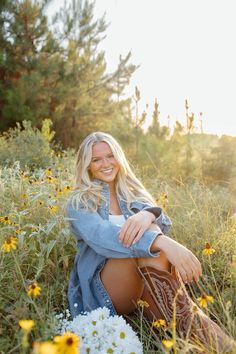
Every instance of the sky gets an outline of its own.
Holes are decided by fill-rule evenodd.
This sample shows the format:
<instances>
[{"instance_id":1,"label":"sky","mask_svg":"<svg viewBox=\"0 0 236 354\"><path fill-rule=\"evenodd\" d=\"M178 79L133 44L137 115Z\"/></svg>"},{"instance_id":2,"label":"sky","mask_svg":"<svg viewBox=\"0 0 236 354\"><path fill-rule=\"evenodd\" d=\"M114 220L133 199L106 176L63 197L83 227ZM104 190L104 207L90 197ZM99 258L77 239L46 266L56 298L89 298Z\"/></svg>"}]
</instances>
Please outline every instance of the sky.
<instances>
[{"instance_id":1,"label":"sky","mask_svg":"<svg viewBox=\"0 0 236 354\"><path fill-rule=\"evenodd\" d=\"M134 73L129 86L126 91L126 95L133 95L135 86L138 86L141 93L140 111L148 105L148 114L151 118L155 97L159 103L160 119L162 124L167 124L167 117L170 116L170 122L171 126L175 123L176 119L185 125L185 98L189 104L189 112L195 112L196 129L199 125L199 113L203 112L203 129L205 133L236 135L236 61L235 40L236 33L235 8L235 0L97 0L94 13L95 18L99 18L106 12L105 19L110 24L106 32L106 37L100 46L106 53L107 70L111 71L117 67L120 53L124 57L130 50L132 54L130 62L141 67ZM51 5L51 11L58 7L62 0L57 0L55 5Z\"/></svg>"}]
</instances>

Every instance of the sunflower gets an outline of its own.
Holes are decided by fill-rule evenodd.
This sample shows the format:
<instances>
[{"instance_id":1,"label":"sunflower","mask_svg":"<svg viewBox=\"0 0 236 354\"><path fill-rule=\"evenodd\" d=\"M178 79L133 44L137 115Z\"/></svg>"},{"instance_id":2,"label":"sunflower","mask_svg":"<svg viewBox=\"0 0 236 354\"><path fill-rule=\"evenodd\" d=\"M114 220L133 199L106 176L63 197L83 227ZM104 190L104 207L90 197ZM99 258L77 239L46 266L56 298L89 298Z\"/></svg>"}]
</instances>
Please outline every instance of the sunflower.
<instances>
[{"instance_id":1,"label":"sunflower","mask_svg":"<svg viewBox=\"0 0 236 354\"><path fill-rule=\"evenodd\" d=\"M1 247L2 250L3 248L6 252L10 252L13 248L14 251L16 248L17 238L13 236L9 237L6 238L8 239L6 239Z\"/></svg>"},{"instance_id":2,"label":"sunflower","mask_svg":"<svg viewBox=\"0 0 236 354\"><path fill-rule=\"evenodd\" d=\"M28 288L27 292L28 296L35 296L33 297L39 296L41 291L41 287L38 286L37 282L33 282Z\"/></svg>"},{"instance_id":3,"label":"sunflower","mask_svg":"<svg viewBox=\"0 0 236 354\"><path fill-rule=\"evenodd\" d=\"M204 293L205 294L202 294L200 298L197 299L199 303L200 306L204 308L206 308L208 305L208 303L212 303L214 302L214 298L213 297L208 295Z\"/></svg>"},{"instance_id":4,"label":"sunflower","mask_svg":"<svg viewBox=\"0 0 236 354\"><path fill-rule=\"evenodd\" d=\"M65 332L62 336L58 336L54 337L54 342L56 343L58 351L58 354L79 354L79 350L78 347L80 339L78 336L71 332Z\"/></svg>"}]
</instances>

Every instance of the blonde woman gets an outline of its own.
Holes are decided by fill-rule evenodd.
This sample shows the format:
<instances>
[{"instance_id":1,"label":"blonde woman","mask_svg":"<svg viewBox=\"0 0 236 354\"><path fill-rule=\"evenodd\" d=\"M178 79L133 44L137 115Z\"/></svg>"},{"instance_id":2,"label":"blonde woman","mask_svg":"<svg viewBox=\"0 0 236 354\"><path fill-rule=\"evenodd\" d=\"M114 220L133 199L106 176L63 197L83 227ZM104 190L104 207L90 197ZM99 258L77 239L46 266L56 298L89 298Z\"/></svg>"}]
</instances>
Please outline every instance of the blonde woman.
<instances>
[{"instance_id":1,"label":"blonde woman","mask_svg":"<svg viewBox=\"0 0 236 354\"><path fill-rule=\"evenodd\" d=\"M67 207L67 214L71 229L77 238L78 244L78 251L71 274L68 292L68 298L72 316L104 306L110 309L111 314L129 314L135 310L139 299L147 302L150 306L145 308L145 314L149 320L163 319L168 323L172 322L174 298L176 300L176 309L177 328L179 335L184 337L188 334L201 342L213 342L215 347L219 346L221 351L228 350L229 339L217 325L207 317L198 309L193 312L193 304L186 291L183 283L197 282L202 273L202 267L196 256L187 248L166 235L170 228L172 222L155 203L152 197L132 171L120 145L111 135L101 132L94 132L86 137L79 148L76 161L76 178L75 187L69 199Z\"/></svg>"}]
</instances>

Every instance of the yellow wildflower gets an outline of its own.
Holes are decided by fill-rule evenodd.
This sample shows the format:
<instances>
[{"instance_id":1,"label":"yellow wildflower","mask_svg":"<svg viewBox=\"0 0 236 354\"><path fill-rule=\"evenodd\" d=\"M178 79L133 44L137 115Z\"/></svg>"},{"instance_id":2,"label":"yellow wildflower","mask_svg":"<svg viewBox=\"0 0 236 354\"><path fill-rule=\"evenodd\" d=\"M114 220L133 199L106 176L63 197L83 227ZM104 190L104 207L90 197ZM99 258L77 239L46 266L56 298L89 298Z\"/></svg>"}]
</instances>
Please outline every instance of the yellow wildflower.
<instances>
[{"instance_id":1,"label":"yellow wildflower","mask_svg":"<svg viewBox=\"0 0 236 354\"><path fill-rule=\"evenodd\" d=\"M39 296L41 291L41 287L38 286L37 282L33 282L28 288L27 292L28 296L35 296L33 297Z\"/></svg>"},{"instance_id":2,"label":"yellow wildflower","mask_svg":"<svg viewBox=\"0 0 236 354\"><path fill-rule=\"evenodd\" d=\"M153 324L154 327L158 328L163 326L164 328L166 325L166 321L162 319L157 319L159 320L156 320Z\"/></svg>"},{"instance_id":3,"label":"yellow wildflower","mask_svg":"<svg viewBox=\"0 0 236 354\"><path fill-rule=\"evenodd\" d=\"M214 298L213 297L206 294L202 294L202 296L196 300L198 300L200 306L204 308L206 308L208 304L209 303L207 302L212 303L214 302Z\"/></svg>"},{"instance_id":4,"label":"yellow wildflower","mask_svg":"<svg viewBox=\"0 0 236 354\"><path fill-rule=\"evenodd\" d=\"M9 217L7 216L3 217L0 217L0 222L1 222L5 224L9 224L10 226L11 222L11 221Z\"/></svg>"},{"instance_id":5,"label":"yellow wildflower","mask_svg":"<svg viewBox=\"0 0 236 354\"><path fill-rule=\"evenodd\" d=\"M145 308L149 307L149 306L148 302L147 302L143 300L139 299L137 302L137 305L143 308L143 307L147 307Z\"/></svg>"},{"instance_id":6,"label":"yellow wildflower","mask_svg":"<svg viewBox=\"0 0 236 354\"><path fill-rule=\"evenodd\" d=\"M45 180L49 183L54 183L58 180L54 177L52 176L47 176L47 178Z\"/></svg>"},{"instance_id":7,"label":"yellow wildflower","mask_svg":"<svg viewBox=\"0 0 236 354\"><path fill-rule=\"evenodd\" d=\"M166 211L168 206L168 195L165 193L161 193L161 195L157 198L156 199L156 203L160 206Z\"/></svg>"},{"instance_id":8,"label":"yellow wildflower","mask_svg":"<svg viewBox=\"0 0 236 354\"><path fill-rule=\"evenodd\" d=\"M215 249L212 248L210 244L211 243L206 243L204 250L201 252L205 255L213 255L211 254L215 253Z\"/></svg>"},{"instance_id":9,"label":"yellow wildflower","mask_svg":"<svg viewBox=\"0 0 236 354\"><path fill-rule=\"evenodd\" d=\"M57 194L54 195L57 196L64 194L63 193L63 192L61 188L56 188L55 191L56 189Z\"/></svg>"},{"instance_id":10,"label":"yellow wildflower","mask_svg":"<svg viewBox=\"0 0 236 354\"><path fill-rule=\"evenodd\" d=\"M72 187L68 185L67 184L64 188L64 192L68 192L72 190Z\"/></svg>"},{"instance_id":11,"label":"yellow wildflower","mask_svg":"<svg viewBox=\"0 0 236 354\"><path fill-rule=\"evenodd\" d=\"M163 345L168 349L172 348L174 344L174 341L172 340L162 340Z\"/></svg>"},{"instance_id":12,"label":"yellow wildflower","mask_svg":"<svg viewBox=\"0 0 236 354\"><path fill-rule=\"evenodd\" d=\"M2 250L3 248L6 252L10 252L13 248L14 251L16 249L16 245L17 241L18 241L16 237L10 236L12 237L7 237L7 239L6 239L1 247Z\"/></svg>"},{"instance_id":13,"label":"yellow wildflower","mask_svg":"<svg viewBox=\"0 0 236 354\"><path fill-rule=\"evenodd\" d=\"M19 323L20 326L24 331L29 332L35 324L36 323L32 320L20 320Z\"/></svg>"},{"instance_id":14,"label":"yellow wildflower","mask_svg":"<svg viewBox=\"0 0 236 354\"><path fill-rule=\"evenodd\" d=\"M49 169L45 170L45 174L48 176L52 176L52 169L51 168L47 168Z\"/></svg>"},{"instance_id":15,"label":"yellow wildflower","mask_svg":"<svg viewBox=\"0 0 236 354\"><path fill-rule=\"evenodd\" d=\"M57 344L58 354L79 354L79 350L78 348L80 339L78 336L71 332L65 332L62 336L58 336L54 337L54 342Z\"/></svg>"},{"instance_id":16,"label":"yellow wildflower","mask_svg":"<svg viewBox=\"0 0 236 354\"><path fill-rule=\"evenodd\" d=\"M52 214L55 214L58 210L58 206L54 205L55 206L49 206L49 208Z\"/></svg>"},{"instance_id":17,"label":"yellow wildflower","mask_svg":"<svg viewBox=\"0 0 236 354\"><path fill-rule=\"evenodd\" d=\"M52 343L53 342L45 341L47 342L43 342L39 343L39 342L34 343L34 349L33 353L36 354L56 354L58 353L56 344Z\"/></svg>"}]
</instances>

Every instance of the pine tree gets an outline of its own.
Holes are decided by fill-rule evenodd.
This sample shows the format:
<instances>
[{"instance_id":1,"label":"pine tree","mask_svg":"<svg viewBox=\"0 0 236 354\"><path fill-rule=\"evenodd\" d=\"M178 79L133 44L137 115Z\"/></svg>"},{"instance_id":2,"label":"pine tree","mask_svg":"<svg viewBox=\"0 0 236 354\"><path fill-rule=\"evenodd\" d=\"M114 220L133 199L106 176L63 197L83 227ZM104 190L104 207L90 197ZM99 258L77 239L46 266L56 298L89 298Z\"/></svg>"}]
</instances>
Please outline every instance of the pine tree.
<instances>
[{"instance_id":1,"label":"pine tree","mask_svg":"<svg viewBox=\"0 0 236 354\"><path fill-rule=\"evenodd\" d=\"M1 23L3 23L1 35L1 57L0 68L1 78L0 87L2 99L0 105L1 131L14 125L16 121L30 120L40 128L42 120L46 118L51 118L53 122L57 140L61 140L64 146L78 146L79 140L92 131L97 130L110 130L112 126L112 116L122 120L122 113L129 101L121 99L122 94L130 78L136 67L128 63L130 59L130 52L125 58L121 58L117 68L113 73L106 73L105 53L99 49L99 45L104 37L107 26L103 17L98 20L94 20L93 15L94 3L86 1L74 0L66 5L55 15L51 27L45 14L50 0L12 0L11 4L6 1L5 7L1 7Z\"/></svg>"}]
</instances>

